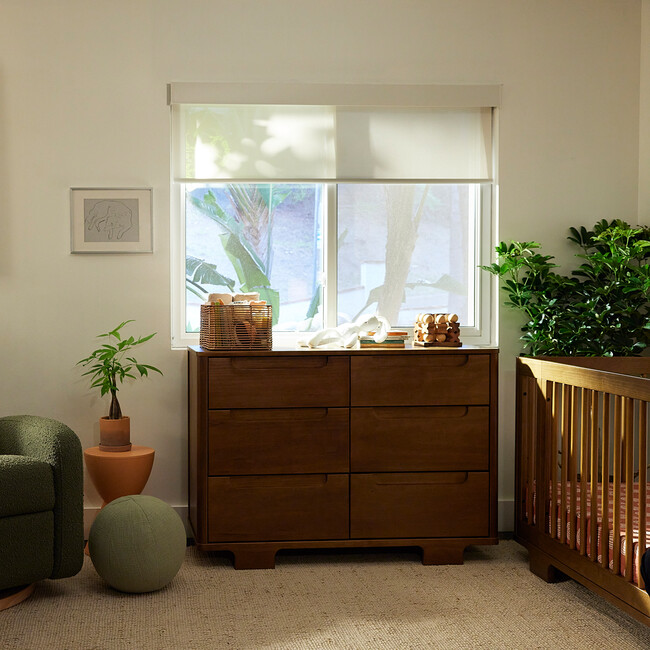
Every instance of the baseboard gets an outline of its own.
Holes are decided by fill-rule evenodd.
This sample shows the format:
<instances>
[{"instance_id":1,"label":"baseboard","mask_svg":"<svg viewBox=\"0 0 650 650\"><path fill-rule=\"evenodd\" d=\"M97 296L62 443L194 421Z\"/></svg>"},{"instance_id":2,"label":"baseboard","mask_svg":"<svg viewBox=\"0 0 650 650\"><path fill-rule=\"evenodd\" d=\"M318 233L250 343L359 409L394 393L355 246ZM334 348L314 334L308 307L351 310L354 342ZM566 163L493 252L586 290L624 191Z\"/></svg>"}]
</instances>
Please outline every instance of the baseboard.
<instances>
[{"instance_id":1,"label":"baseboard","mask_svg":"<svg viewBox=\"0 0 650 650\"><path fill-rule=\"evenodd\" d=\"M88 539L90 529L97 515L101 509L100 507L84 507L84 538ZM172 506L173 510L179 515L185 526L188 538L193 536L188 521L188 506Z\"/></svg>"}]
</instances>

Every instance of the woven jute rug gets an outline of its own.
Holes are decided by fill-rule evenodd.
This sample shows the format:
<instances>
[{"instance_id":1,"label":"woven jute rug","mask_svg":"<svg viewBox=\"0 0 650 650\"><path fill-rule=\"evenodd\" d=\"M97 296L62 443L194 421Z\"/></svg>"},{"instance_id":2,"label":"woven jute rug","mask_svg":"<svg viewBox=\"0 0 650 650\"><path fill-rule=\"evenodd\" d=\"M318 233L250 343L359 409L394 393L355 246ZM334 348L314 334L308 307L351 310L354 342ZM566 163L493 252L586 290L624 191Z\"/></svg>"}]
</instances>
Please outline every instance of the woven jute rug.
<instances>
[{"instance_id":1,"label":"woven jute rug","mask_svg":"<svg viewBox=\"0 0 650 650\"><path fill-rule=\"evenodd\" d=\"M629 649L650 648L650 630L573 581L546 584L528 571L526 550L511 539L493 547L469 547L462 566L423 566L415 551L331 552L279 553L275 570L235 571L226 555L204 554L189 546L183 567L167 588L154 593L138 595L121 594L106 586L87 557L82 572L71 579L39 582L32 597L20 605L0 613L0 646L3 650L148 648L155 649L364 649L417 649L546 648L574 650L584 648Z\"/></svg>"}]
</instances>

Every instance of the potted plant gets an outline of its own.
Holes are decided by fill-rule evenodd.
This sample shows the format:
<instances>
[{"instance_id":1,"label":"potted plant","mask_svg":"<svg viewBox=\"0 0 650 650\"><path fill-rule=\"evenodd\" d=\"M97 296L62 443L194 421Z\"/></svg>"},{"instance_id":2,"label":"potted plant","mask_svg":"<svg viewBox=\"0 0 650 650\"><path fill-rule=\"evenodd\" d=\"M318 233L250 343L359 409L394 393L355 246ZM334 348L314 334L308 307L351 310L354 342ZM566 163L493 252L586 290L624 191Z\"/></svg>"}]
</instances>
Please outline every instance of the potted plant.
<instances>
[{"instance_id":1,"label":"potted plant","mask_svg":"<svg viewBox=\"0 0 650 650\"><path fill-rule=\"evenodd\" d=\"M111 393L111 400L108 416L100 417L100 449L107 451L127 451L131 449L130 434L130 417L123 416L117 396L118 384L122 384L126 378L137 378L133 373L137 371L140 377L145 376L151 371L163 374L159 369L151 365L139 363L133 356L126 356L133 348L142 344L151 339L156 333L136 338L132 336L123 339L121 329L134 320L127 320L109 332L98 335L98 338L104 338L109 340L85 358L79 361L76 365L91 366L82 376L90 375L91 388L100 388L101 396Z\"/></svg>"},{"instance_id":2,"label":"potted plant","mask_svg":"<svg viewBox=\"0 0 650 650\"><path fill-rule=\"evenodd\" d=\"M650 228L643 226L632 227L623 220L599 221L592 230L570 228L569 240L580 247L582 252L576 255L584 261L566 277L552 270L558 266L551 262L553 256L539 254L540 243L534 242L501 242L496 248L498 262L481 268L504 279L503 288L508 296L505 304L524 313L527 320L522 328L526 353L535 356L631 356L640 354L650 343Z\"/></svg>"}]
</instances>

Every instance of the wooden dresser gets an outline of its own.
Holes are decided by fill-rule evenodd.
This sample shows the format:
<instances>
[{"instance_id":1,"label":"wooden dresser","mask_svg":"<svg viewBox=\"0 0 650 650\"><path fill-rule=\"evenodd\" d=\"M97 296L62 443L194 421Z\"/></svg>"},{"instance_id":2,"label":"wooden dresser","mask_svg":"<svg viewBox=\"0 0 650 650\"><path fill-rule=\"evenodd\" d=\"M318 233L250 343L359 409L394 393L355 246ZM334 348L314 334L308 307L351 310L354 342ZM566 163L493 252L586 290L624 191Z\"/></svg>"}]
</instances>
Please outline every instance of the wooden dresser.
<instances>
[{"instance_id":1,"label":"wooden dresser","mask_svg":"<svg viewBox=\"0 0 650 650\"><path fill-rule=\"evenodd\" d=\"M460 564L466 545L497 543L497 350L485 348L322 350L280 350L253 352L209 352L193 346L189 350L189 516L198 549L232 551L236 568L273 568L278 549L295 548L420 546L424 564Z\"/></svg>"}]
</instances>

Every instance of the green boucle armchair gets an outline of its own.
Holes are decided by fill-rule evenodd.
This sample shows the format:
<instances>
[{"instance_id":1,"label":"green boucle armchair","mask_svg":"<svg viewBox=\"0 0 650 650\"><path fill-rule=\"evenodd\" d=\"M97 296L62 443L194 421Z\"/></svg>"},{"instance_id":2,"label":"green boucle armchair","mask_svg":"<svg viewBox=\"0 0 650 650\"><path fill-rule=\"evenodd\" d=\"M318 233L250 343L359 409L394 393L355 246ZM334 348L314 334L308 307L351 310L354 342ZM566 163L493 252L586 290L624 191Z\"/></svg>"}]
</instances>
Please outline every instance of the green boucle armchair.
<instances>
[{"instance_id":1,"label":"green boucle armchair","mask_svg":"<svg viewBox=\"0 0 650 650\"><path fill-rule=\"evenodd\" d=\"M65 425L55 420L41 417L24 415L0 418L0 609L15 604L32 591L23 588L45 578L63 578L77 574L83 563L83 465L81 445L75 433Z\"/></svg>"}]
</instances>

